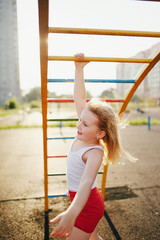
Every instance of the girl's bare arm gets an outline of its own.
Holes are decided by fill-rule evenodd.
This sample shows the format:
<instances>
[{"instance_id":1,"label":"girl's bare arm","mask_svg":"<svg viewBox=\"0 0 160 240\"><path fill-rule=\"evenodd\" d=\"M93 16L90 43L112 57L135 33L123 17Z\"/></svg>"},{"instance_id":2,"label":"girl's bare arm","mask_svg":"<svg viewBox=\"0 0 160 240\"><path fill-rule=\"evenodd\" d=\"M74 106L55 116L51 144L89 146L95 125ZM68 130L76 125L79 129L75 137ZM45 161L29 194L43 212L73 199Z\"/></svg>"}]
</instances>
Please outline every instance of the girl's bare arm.
<instances>
[{"instance_id":1,"label":"girl's bare arm","mask_svg":"<svg viewBox=\"0 0 160 240\"><path fill-rule=\"evenodd\" d=\"M84 80L84 66L89 62L85 62L81 61L82 62L76 61L76 58L82 60L84 58L84 54L78 54L76 55L75 56L75 73L74 90L74 100L78 116L80 118L82 112L86 105L86 94Z\"/></svg>"},{"instance_id":2,"label":"girl's bare arm","mask_svg":"<svg viewBox=\"0 0 160 240\"><path fill-rule=\"evenodd\" d=\"M87 201L91 191L91 188L96 177L99 168L102 162L103 153L101 150L97 149L93 149L89 151L88 150L87 155L86 154L87 160L85 170L82 176L82 177L78 191L73 201L67 210L59 215L55 218L50 221L52 224L59 223L52 235L53 236L55 235L61 237L68 236L70 235L76 218L79 214L83 208Z\"/></svg>"},{"instance_id":3,"label":"girl's bare arm","mask_svg":"<svg viewBox=\"0 0 160 240\"><path fill-rule=\"evenodd\" d=\"M81 211L86 203L90 194L91 188L97 175L99 169L101 165L103 156L103 151L99 149L93 149L85 153L87 160L84 172L82 176L78 191L77 192L76 196L73 201L68 210L74 211L77 217Z\"/></svg>"}]
</instances>

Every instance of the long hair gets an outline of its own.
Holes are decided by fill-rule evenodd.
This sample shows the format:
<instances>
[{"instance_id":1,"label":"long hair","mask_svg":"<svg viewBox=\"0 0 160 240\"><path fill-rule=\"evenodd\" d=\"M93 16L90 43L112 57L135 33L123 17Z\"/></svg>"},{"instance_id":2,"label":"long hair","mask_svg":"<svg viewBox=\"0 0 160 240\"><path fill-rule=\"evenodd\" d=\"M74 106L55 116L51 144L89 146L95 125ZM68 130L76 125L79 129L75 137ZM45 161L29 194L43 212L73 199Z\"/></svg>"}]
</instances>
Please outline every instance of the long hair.
<instances>
[{"instance_id":1,"label":"long hair","mask_svg":"<svg viewBox=\"0 0 160 240\"><path fill-rule=\"evenodd\" d=\"M119 161L121 156L124 155L131 161L137 160L128 153L124 151L121 145L121 143L119 133L119 126L118 128L119 122L119 118L110 106L110 105L105 102L98 99L92 99L92 100L88 102L87 106L90 111L96 115L99 121L98 122L98 127L99 127L101 131L105 131L106 135L101 139L100 140L100 144L103 145L104 149L104 164L108 163L106 162L108 161L112 162L112 164L116 165Z\"/></svg>"}]
</instances>

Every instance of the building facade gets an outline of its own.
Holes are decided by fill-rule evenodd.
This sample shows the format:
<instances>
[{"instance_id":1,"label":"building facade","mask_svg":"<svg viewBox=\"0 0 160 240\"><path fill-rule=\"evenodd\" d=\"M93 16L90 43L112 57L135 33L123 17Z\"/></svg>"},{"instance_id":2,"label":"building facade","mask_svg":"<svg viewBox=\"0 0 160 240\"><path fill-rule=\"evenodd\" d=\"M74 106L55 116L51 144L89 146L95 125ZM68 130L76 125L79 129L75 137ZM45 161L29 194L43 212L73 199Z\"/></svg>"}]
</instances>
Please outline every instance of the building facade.
<instances>
[{"instance_id":1,"label":"building facade","mask_svg":"<svg viewBox=\"0 0 160 240\"><path fill-rule=\"evenodd\" d=\"M19 67L18 48L18 44L17 15L17 11L16 0L0 0L0 106L4 105L6 101L14 97L16 97L19 101L21 97L20 89L19 74Z\"/></svg>"},{"instance_id":2,"label":"building facade","mask_svg":"<svg viewBox=\"0 0 160 240\"><path fill-rule=\"evenodd\" d=\"M138 88L135 94L144 99L151 98L157 102L160 98L160 62L158 62L154 67L148 74ZM143 65L144 64L134 63L122 63L117 65L117 79L136 79L136 76L140 70ZM156 50L156 49L160 49L160 43L158 43L145 51L140 52L133 58L150 58L152 55ZM124 97L130 89L133 86L130 84L117 84L117 96L120 97Z\"/></svg>"}]
</instances>

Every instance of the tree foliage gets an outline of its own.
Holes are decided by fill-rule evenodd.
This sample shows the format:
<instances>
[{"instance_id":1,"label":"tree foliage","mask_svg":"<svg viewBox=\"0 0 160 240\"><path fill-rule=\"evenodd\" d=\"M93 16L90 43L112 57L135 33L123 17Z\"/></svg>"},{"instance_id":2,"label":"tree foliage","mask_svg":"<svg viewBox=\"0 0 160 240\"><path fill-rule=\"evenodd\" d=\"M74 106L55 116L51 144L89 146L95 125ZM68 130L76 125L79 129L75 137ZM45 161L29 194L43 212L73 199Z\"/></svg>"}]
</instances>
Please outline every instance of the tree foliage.
<instances>
[{"instance_id":1,"label":"tree foliage","mask_svg":"<svg viewBox=\"0 0 160 240\"><path fill-rule=\"evenodd\" d=\"M7 101L6 100L5 107L7 109L16 109L18 106L18 102L16 98L17 97L13 97L13 98Z\"/></svg>"},{"instance_id":2,"label":"tree foliage","mask_svg":"<svg viewBox=\"0 0 160 240\"><path fill-rule=\"evenodd\" d=\"M109 89L108 89L102 92L100 97L103 98L114 98L115 93L114 95L114 90L115 89L111 88Z\"/></svg>"},{"instance_id":3,"label":"tree foliage","mask_svg":"<svg viewBox=\"0 0 160 240\"><path fill-rule=\"evenodd\" d=\"M41 87L35 87L31 89L29 93L24 96L24 101L26 102L30 102L35 100L39 100L40 102L41 98Z\"/></svg>"}]
</instances>

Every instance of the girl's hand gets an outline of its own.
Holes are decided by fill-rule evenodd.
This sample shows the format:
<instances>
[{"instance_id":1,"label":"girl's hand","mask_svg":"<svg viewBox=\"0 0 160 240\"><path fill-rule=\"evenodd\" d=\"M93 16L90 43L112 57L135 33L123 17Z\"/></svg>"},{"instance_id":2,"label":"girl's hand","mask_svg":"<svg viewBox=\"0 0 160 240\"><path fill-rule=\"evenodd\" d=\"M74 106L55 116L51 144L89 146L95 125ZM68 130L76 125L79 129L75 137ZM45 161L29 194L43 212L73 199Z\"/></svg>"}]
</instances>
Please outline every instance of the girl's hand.
<instances>
[{"instance_id":1,"label":"girl's hand","mask_svg":"<svg viewBox=\"0 0 160 240\"><path fill-rule=\"evenodd\" d=\"M85 57L83 53L79 53L75 55L74 54L75 60L75 65L77 68L80 67L82 68L90 62L76 61L76 59L83 60L84 56Z\"/></svg>"},{"instance_id":2,"label":"girl's hand","mask_svg":"<svg viewBox=\"0 0 160 240\"><path fill-rule=\"evenodd\" d=\"M69 212L66 211L60 214L49 222L52 224L54 224L58 223L57 227L55 229L51 234L51 237L56 236L58 236L60 238L65 237L69 237L71 233L72 229L73 228L75 219L74 218Z\"/></svg>"}]
</instances>

